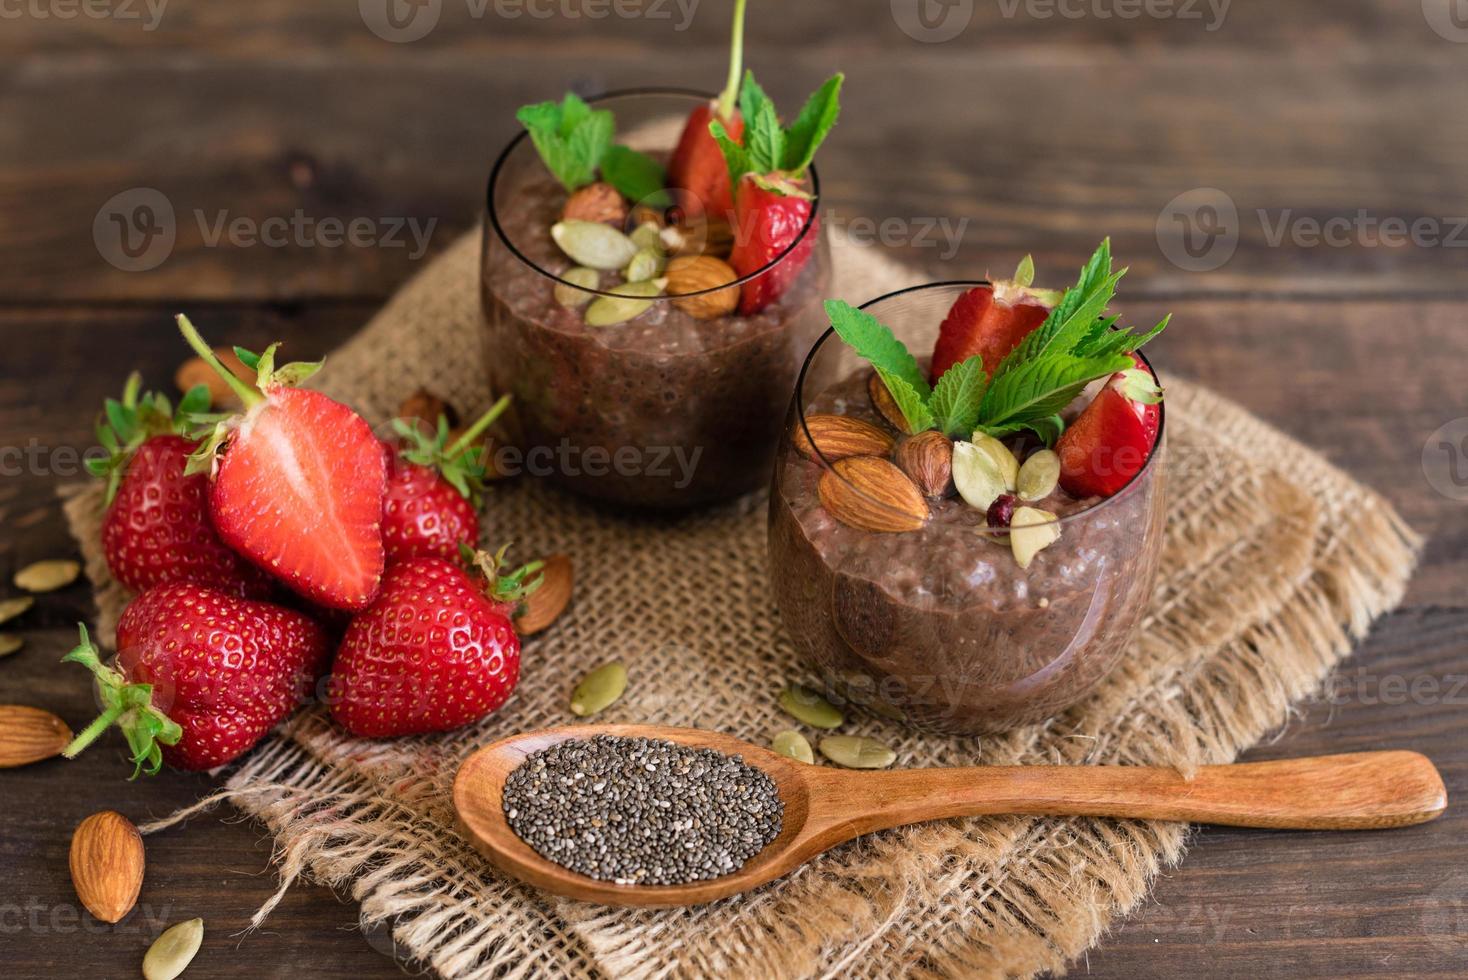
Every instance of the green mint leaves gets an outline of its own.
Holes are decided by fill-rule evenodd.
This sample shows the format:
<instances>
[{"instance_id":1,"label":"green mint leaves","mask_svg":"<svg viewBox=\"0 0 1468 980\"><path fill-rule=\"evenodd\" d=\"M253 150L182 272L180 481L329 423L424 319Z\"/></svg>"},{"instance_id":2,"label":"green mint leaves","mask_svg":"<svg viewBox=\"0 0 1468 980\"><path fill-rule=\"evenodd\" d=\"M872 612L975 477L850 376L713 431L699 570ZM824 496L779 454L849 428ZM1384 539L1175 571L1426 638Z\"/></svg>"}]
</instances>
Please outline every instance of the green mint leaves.
<instances>
[{"instance_id":1,"label":"green mint leaves","mask_svg":"<svg viewBox=\"0 0 1468 980\"><path fill-rule=\"evenodd\" d=\"M593 181L605 155L612 144L614 122L611 110L592 110L581 98L569 92L560 103L545 102L522 107L515 115L529 133L538 152L546 166L567 191L571 192Z\"/></svg>"},{"instance_id":2,"label":"green mint leaves","mask_svg":"<svg viewBox=\"0 0 1468 980\"><path fill-rule=\"evenodd\" d=\"M775 106L755 80L752 72L747 72L741 86L739 106L744 126L742 144L733 140L721 120L715 119L710 124L710 131L723 151L734 185L746 174L768 175L779 172L792 179L800 179L810 165L818 148L835 124L839 113L839 94L845 77L839 73L831 77L808 99L795 121L788 127L781 126Z\"/></svg>"},{"instance_id":3,"label":"green mint leaves","mask_svg":"<svg viewBox=\"0 0 1468 980\"><path fill-rule=\"evenodd\" d=\"M1127 396L1151 404L1162 397L1149 372L1137 368L1129 355L1166 329L1170 316L1144 335L1116 326L1117 318L1103 315L1125 270L1113 271L1109 240L1104 240L1083 269L1075 286L1065 291L1045 321L1002 361L991 379L977 356L950 367L931 389L915 358L887 327L868 314L837 300L824 305L836 333L878 372L914 433L935 427L950 437L968 438L976 431L1000 438L1028 430L1052 446L1065 429L1059 413L1092 382L1121 372ZM1018 277L1029 278L1034 272L1022 263Z\"/></svg>"},{"instance_id":4,"label":"green mint leaves","mask_svg":"<svg viewBox=\"0 0 1468 980\"><path fill-rule=\"evenodd\" d=\"M673 202L666 189L667 177L664 167L650 156L621 145L614 145L608 148L601 162L601 174L603 179L612 185L627 199L636 203L643 203L656 207L665 207Z\"/></svg>"}]
</instances>

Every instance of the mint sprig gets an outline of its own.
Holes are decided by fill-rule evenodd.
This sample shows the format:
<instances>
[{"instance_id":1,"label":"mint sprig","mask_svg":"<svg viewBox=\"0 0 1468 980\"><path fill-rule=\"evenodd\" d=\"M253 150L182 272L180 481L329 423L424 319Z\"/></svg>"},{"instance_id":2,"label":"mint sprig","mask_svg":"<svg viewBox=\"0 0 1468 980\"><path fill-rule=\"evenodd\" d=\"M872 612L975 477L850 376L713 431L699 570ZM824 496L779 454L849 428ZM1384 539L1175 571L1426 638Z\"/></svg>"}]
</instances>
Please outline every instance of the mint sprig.
<instances>
[{"instance_id":1,"label":"mint sprig","mask_svg":"<svg viewBox=\"0 0 1468 980\"><path fill-rule=\"evenodd\" d=\"M560 103L549 101L522 107L515 116L527 130L544 164L569 193L592 182L612 142L615 125L611 110L593 110L575 93L568 93Z\"/></svg>"},{"instance_id":2,"label":"mint sprig","mask_svg":"<svg viewBox=\"0 0 1468 980\"><path fill-rule=\"evenodd\" d=\"M618 144L608 148L601 161L600 167L602 178L618 190L624 197L633 202L647 204L654 207L667 207L672 201L666 189L667 177L665 168L651 156Z\"/></svg>"},{"instance_id":3,"label":"mint sprig","mask_svg":"<svg viewBox=\"0 0 1468 980\"><path fill-rule=\"evenodd\" d=\"M752 173L763 176L778 173L791 180L800 180L810 165L818 148L834 126L839 115L839 95L845 76L839 73L831 77L808 99L794 122L788 128L781 125L776 108L750 72L746 72L739 96L739 106L744 126L742 143L732 139L722 120L711 120L710 131L722 150L733 182L736 187L743 176Z\"/></svg>"}]
</instances>

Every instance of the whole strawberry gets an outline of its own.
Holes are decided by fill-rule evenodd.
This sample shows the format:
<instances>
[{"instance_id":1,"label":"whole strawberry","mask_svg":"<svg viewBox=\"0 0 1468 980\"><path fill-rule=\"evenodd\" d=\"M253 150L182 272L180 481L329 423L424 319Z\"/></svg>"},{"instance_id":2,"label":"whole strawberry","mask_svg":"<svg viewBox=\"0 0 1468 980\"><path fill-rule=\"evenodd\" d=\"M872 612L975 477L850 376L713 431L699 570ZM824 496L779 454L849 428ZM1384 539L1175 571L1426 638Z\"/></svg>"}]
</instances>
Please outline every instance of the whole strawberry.
<instances>
[{"instance_id":1,"label":"whole strawberry","mask_svg":"<svg viewBox=\"0 0 1468 980\"><path fill-rule=\"evenodd\" d=\"M452 561L458 557L462 546L476 547L480 534L476 507L483 489L485 473L482 442L484 431L504 412L510 401L508 394L498 401L466 431L450 444L448 419L440 414L436 431L430 436L413 420L395 419L392 426L403 442L399 450L388 449L388 475L384 499L382 533L388 565L413 557L434 556Z\"/></svg>"},{"instance_id":2,"label":"whole strawberry","mask_svg":"<svg viewBox=\"0 0 1468 980\"><path fill-rule=\"evenodd\" d=\"M157 773L163 761L186 770L205 770L224 765L247 751L295 708L325 665L330 649L323 629L308 617L272 604L242 599L217 590L186 583L166 585L145 592L126 608L117 628L117 667L104 666L83 625L80 644L62 660L81 663L94 673L104 712L63 751L71 759L114 723L121 728L132 751L135 772Z\"/></svg>"},{"instance_id":3,"label":"whole strawberry","mask_svg":"<svg viewBox=\"0 0 1468 980\"><path fill-rule=\"evenodd\" d=\"M735 0L729 69L726 86L717 98L696 106L688 117L667 168L669 185L683 191L679 201L690 216L706 213L722 217L733 210L733 188L723 154L709 127L714 120L720 121L730 139L738 143L743 133L743 120L736 103L739 92L742 65L745 0Z\"/></svg>"},{"instance_id":4,"label":"whole strawberry","mask_svg":"<svg viewBox=\"0 0 1468 980\"><path fill-rule=\"evenodd\" d=\"M414 558L388 568L378 600L353 620L340 645L327 688L333 719L354 736L376 738L450 730L474 722L501 706L510 696L519 678L520 642L511 620L518 604L541 584L538 561L507 575L499 575L504 549L494 556L475 556L484 579L477 580L456 564L434 557Z\"/></svg>"},{"instance_id":5,"label":"whole strawberry","mask_svg":"<svg viewBox=\"0 0 1468 980\"><path fill-rule=\"evenodd\" d=\"M186 394L174 411L166 397L156 393L139 394L140 376L130 376L121 400L108 399L96 431L108 457L87 461L91 473L108 479L105 511L101 535L104 554L112 576L134 593L171 582L192 582L250 598L268 597L273 587L271 578L237 555L217 536L209 517L207 475L186 473L189 457L198 444L182 435L194 414L208 410L208 390L199 385Z\"/></svg>"},{"instance_id":6,"label":"whole strawberry","mask_svg":"<svg viewBox=\"0 0 1468 980\"><path fill-rule=\"evenodd\" d=\"M213 433L190 461L190 472L210 472L210 515L222 540L305 598L329 608L356 610L367 607L376 596L385 562L381 528L386 466L381 445L365 421L349 408L318 392L294 387L319 369L320 363L275 365L275 344L259 355L235 348L242 361L257 371L257 390L247 386L222 365L185 316L177 319L185 339L239 397L245 411L218 421Z\"/></svg>"}]
</instances>

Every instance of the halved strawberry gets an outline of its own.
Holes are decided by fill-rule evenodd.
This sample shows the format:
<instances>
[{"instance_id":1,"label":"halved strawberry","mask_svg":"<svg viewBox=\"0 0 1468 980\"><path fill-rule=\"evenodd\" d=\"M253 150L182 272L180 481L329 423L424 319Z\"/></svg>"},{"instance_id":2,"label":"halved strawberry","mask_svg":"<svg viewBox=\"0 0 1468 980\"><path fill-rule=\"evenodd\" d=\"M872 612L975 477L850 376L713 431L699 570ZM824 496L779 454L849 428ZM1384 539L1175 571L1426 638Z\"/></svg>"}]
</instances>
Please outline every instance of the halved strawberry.
<instances>
[{"instance_id":1,"label":"halved strawberry","mask_svg":"<svg viewBox=\"0 0 1468 980\"><path fill-rule=\"evenodd\" d=\"M723 153L710 131L710 124L716 119L722 123L730 139L740 143L744 120L735 105L742 69L743 30L746 0L735 0L728 82L719 97L692 110L669 162L667 171L669 185L684 192L678 202L692 218L705 212L720 217L734 210L733 186Z\"/></svg>"},{"instance_id":2,"label":"halved strawberry","mask_svg":"<svg viewBox=\"0 0 1468 980\"><path fill-rule=\"evenodd\" d=\"M211 470L210 510L215 528L226 543L309 600L331 608L362 609L376 597L385 562L381 527L386 468L381 446L368 424L352 410L318 392L291 387L319 369L320 363L274 366L275 344L259 356L236 350L258 373L258 390L250 389L222 366L186 317L178 316L179 328L190 344L230 385L246 408L242 414L223 419L190 462L194 470Z\"/></svg>"},{"instance_id":3,"label":"halved strawberry","mask_svg":"<svg viewBox=\"0 0 1468 980\"><path fill-rule=\"evenodd\" d=\"M1161 391L1150 372L1132 355L1139 367L1114 375L1081 414L1064 432L1055 448L1061 459L1060 486L1076 499L1097 496L1108 497L1119 491L1143 468L1153 448L1159 428Z\"/></svg>"},{"instance_id":4,"label":"halved strawberry","mask_svg":"<svg viewBox=\"0 0 1468 980\"><path fill-rule=\"evenodd\" d=\"M1012 280L1002 280L968 290L959 297L941 325L930 368L930 378L934 383L952 366L974 356L982 356L985 372L992 377L999 364L1027 336L1044 322L1058 298L1053 291L1030 288L1034 272L1031 258L1027 256L1021 262Z\"/></svg>"}]
</instances>

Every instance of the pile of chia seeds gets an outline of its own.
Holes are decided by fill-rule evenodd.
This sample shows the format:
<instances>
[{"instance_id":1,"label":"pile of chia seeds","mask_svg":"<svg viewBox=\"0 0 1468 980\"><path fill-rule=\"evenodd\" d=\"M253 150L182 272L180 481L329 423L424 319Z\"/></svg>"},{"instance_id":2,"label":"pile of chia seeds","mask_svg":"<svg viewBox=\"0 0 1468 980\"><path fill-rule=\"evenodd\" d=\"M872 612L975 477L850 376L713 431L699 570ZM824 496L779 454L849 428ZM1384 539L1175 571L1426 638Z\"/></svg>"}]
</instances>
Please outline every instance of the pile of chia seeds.
<instances>
[{"instance_id":1,"label":"pile of chia seeds","mask_svg":"<svg viewBox=\"0 0 1468 980\"><path fill-rule=\"evenodd\" d=\"M670 885L715 878L733 872L775 839L782 828L783 805L773 780L738 757L661 740L601 735L588 739L569 739L532 754L506 778L502 803L510 827L523 840L546 859L587 877L635 885Z\"/></svg>"}]
</instances>

